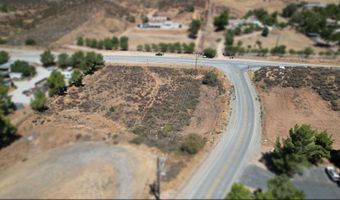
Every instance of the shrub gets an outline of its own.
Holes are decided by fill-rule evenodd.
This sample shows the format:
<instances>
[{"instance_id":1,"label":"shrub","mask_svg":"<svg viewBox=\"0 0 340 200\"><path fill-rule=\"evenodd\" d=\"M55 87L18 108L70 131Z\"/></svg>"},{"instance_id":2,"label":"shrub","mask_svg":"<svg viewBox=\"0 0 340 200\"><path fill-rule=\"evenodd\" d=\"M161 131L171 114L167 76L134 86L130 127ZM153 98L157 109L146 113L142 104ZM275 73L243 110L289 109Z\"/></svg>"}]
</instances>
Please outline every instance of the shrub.
<instances>
[{"instance_id":1,"label":"shrub","mask_svg":"<svg viewBox=\"0 0 340 200\"><path fill-rule=\"evenodd\" d=\"M286 46L284 45L279 45L281 46L273 47L271 50L271 54L276 55L282 56L283 55L286 53Z\"/></svg>"},{"instance_id":2,"label":"shrub","mask_svg":"<svg viewBox=\"0 0 340 200\"><path fill-rule=\"evenodd\" d=\"M191 154L195 154L201 149L204 147L205 141L201 136L197 134L192 133L185 136L183 143L181 145L181 150L184 152Z\"/></svg>"},{"instance_id":3,"label":"shrub","mask_svg":"<svg viewBox=\"0 0 340 200\"><path fill-rule=\"evenodd\" d=\"M201 26L201 21L197 19L193 19L189 26L189 30L188 28L189 33L189 37L192 38L196 38L198 32Z\"/></svg>"},{"instance_id":4,"label":"shrub","mask_svg":"<svg viewBox=\"0 0 340 200\"><path fill-rule=\"evenodd\" d=\"M149 44L144 44L144 48L146 52L150 52L151 50L151 48Z\"/></svg>"},{"instance_id":5,"label":"shrub","mask_svg":"<svg viewBox=\"0 0 340 200\"><path fill-rule=\"evenodd\" d=\"M113 49L117 50L119 46L119 39L117 37L113 36L111 39L113 45Z\"/></svg>"},{"instance_id":6,"label":"shrub","mask_svg":"<svg viewBox=\"0 0 340 200\"><path fill-rule=\"evenodd\" d=\"M119 41L121 50L126 51L127 51L129 47L128 46L128 37L124 36L122 37L121 37Z\"/></svg>"},{"instance_id":7,"label":"shrub","mask_svg":"<svg viewBox=\"0 0 340 200\"><path fill-rule=\"evenodd\" d=\"M0 110L0 114L2 114L6 115L10 113L14 108L14 104L12 103L11 98L12 97L8 96L8 92L9 88L5 85L3 83L1 75L0 78Z\"/></svg>"},{"instance_id":8,"label":"shrub","mask_svg":"<svg viewBox=\"0 0 340 200\"><path fill-rule=\"evenodd\" d=\"M143 51L143 45L138 45L137 47L137 51Z\"/></svg>"},{"instance_id":9,"label":"shrub","mask_svg":"<svg viewBox=\"0 0 340 200\"><path fill-rule=\"evenodd\" d=\"M75 67L80 67L82 62L85 58L85 55L83 51L78 51L74 53L73 53L70 60L72 66L73 65Z\"/></svg>"},{"instance_id":10,"label":"shrub","mask_svg":"<svg viewBox=\"0 0 340 200\"><path fill-rule=\"evenodd\" d=\"M229 12L226 8L220 15L215 17L213 23L217 31L222 30L224 30L226 25L228 25L229 13Z\"/></svg>"},{"instance_id":11,"label":"shrub","mask_svg":"<svg viewBox=\"0 0 340 200\"><path fill-rule=\"evenodd\" d=\"M4 115L0 112L0 149L8 145L14 141L18 137L16 134L16 129Z\"/></svg>"},{"instance_id":12,"label":"shrub","mask_svg":"<svg viewBox=\"0 0 340 200\"><path fill-rule=\"evenodd\" d=\"M3 38L0 37L0 46L2 44L6 44L7 42L7 40Z\"/></svg>"},{"instance_id":13,"label":"shrub","mask_svg":"<svg viewBox=\"0 0 340 200\"><path fill-rule=\"evenodd\" d=\"M84 45L84 41L83 37L78 37L77 40L77 45L79 46L83 46Z\"/></svg>"},{"instance_id":14,"label":"shrub","mask_svg":"<svg viewBox=\"0 0 340 200\"><path fill-rule=\"evenodd\" d=\"M29 64L28 62L24 61L16 60L18 61L16 61L12 64L11 65L11 72L23 73L22 74L22 76L25 77L30 77L36 74L36 71L34 67L30 65Z\"/></svg>"},{"instance_id":15,"label":"shrub","mask_svg":"<svg viewBox=\"0 0 340 200\"><path fill-rule=\"evenodd\" d=\"M225 199L235 200L248 199L252 199L252 194L250 190L243 185L242 184L234 183L230 191Z\"/></svg>"},{"instance_id":16,"label":"shrub","mask_svg":"<svg viewBox=\"0 0 340 200\"><path fill-rule=\"evenodd\" d=\"M73 85L77 87L83 86L82 85L83 74L78 70L74 70L72 73L71 77L69 81L70 85Z\"/></svg>"},{"instance_id":17,"label":"shrub","mask_svg":"<svg viewBox=\"0 0 340 200\"><path fill-rule=\"evenodd\" d=\"M55 95L63 95L66 89L66 85L65 83L64 76L60 73L62 72L57 71L53 71L47 80L48 85L49 89L49 94L51 97Z\"/></svg>"},{"instance_id":18,"label":"shrub","mask_svg":"<svg viewBox=\"0 0 340 200\"><path fill-rule=\"evenodd\" d=\"M5 51L0 51L0 65L6 63L7 63L10 58L9 54Z\"/></svg>"},{"instance_id":19,"label":"shrub","mask_svg":"<svg viewBox=\"0 0 340 200\"><path fill-rule=\"evenodd\" d=\"M62 53L58 55L58 66L62 68L65 68L71 65L72 65L71 59L68 54L64 53Z\"/></svg>"},{"instance_id":20,"label":"shrub","mask_svg":"<svg viewBox=\"0 0 340 200\"><path fill-rule=\"evenodd\" d=\"M32 38L28 38L27 40L26 38L25 44L31 46L36 45L36 41Z\"/></svg>"},{"instance_id":21,"label":"shrub","mask_svg":"<svg viewBox=\"0 0 340 200\"><path fill-rule=\"evenodd\" d=\"M52 54L50 50L46 50L48 51L44 51L40 56L40 60L43 65L44 66L46 67L51 66L55 64L55 58L53 54Z\"/></svg>"},{"instance_id":22,"label":"shrub","mask_svg":"<svg viewBox=\"0 0 340 200\"><path fill-rule=\"evenodd\" d=\"M207 72L204 77L202 81L203 84L211 86L216 86L218 82L218 80L217 76L214 72L210 71L211 72Z\"/></svg>"},{"instance_id":23,"label":"shrub","mask_svg":"<svg viewBox=\"0 0 340 200\"><path fill-rule=\"evenodd\" d=\"M267 26L266 25L263 29L262 33L261 34L263 37L267 37L269 33L269 30Z\"/></svg>"},{"instance_id":24,"label":"shrub","mask_svg":"<svg viewBox=\"0 0 340 200\"><path fill-rule=\"evenodd\" d=\"M210 58L214 58L216 55L216 50L211 48L207 48L203 50L203 54L207 57Z\"/></svg>"},{"instance_id":25,"label":"shrub","mask_svg":"<svg viewBox=\"0 0 340 200\"><path fill-rule=\"evenodd\" d=\"M44 112L42 111L46 110L46 105L45 105L47 101L47 99L44 92L40 90L39 90L34 93L34 99L30 101L32 102L30 104L32 109L39 112Z\"/></svg>"},{"instance_id":26,"label":"shrub","mask_svg":"<svg viewBox=\"0 0 340 200\"><path fill-rule=\"evenodd\" d=\"M114 45L112 41L113 40L106 38L108 39L104 39L104 48L107 50L112 50Z\"/></svg>"}]
</instances>

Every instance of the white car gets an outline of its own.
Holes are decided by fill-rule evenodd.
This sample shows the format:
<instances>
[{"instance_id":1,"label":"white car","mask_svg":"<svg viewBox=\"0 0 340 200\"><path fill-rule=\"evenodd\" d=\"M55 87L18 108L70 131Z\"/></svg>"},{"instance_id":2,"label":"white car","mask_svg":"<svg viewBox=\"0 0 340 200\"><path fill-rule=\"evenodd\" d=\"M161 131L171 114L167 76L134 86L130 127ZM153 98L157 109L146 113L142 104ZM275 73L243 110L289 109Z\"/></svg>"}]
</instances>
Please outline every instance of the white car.
<instances>
[{"instance_id":1,"label":"white car","mask_svg":"<svg viewBox=\"0 0 340 200\"><path fill-rule=\"evenodd\" d=\"M339 173L337 173L334 167L328 166L329 167L325 167L327 168L325 169L330 178L334 181L340 181L340 177Z\"/></svg>"}]
</instances>

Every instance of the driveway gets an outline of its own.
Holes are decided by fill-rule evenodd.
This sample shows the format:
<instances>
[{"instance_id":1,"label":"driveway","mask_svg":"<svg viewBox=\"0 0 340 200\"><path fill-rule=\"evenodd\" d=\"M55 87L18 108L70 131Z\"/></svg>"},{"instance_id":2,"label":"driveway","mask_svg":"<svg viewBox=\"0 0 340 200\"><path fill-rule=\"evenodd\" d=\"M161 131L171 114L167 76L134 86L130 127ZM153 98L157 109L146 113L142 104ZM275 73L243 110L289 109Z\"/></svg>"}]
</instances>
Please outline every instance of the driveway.
<instances>
[{"instance_id":1,"label":"driveway","mask_svg":"<svg viewBox=\"0 0 340 200\"><path fill-rule=\"evenodd\" d=\"M305 170L302 175L297 174L293 177L292 181L297 188L304 191L307 199L340 199L340 187L335 183L329 179L323 167L315 167ZM255 188L260 188L265 191L267 188L266 184L267 180L275 176L272 172L262 168L255 165L249 165L245 170L240 178L240 182L250 187Z\"/></svg>"}]
</instances>

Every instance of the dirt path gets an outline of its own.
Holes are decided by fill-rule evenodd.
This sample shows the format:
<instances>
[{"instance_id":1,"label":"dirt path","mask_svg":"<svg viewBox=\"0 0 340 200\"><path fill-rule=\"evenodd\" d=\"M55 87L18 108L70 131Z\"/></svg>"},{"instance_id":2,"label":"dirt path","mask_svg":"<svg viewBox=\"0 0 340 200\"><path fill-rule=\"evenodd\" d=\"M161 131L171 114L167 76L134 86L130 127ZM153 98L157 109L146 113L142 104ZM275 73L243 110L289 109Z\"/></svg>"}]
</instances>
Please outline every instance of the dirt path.
<instances>
[{"instance_id":1,"label":"dirt path","mask_svg":"<svg viewBox=\"0 0 340 200\"><path fill-rule=\"evenodd\" d=\"M146 152L140 153L128 147L111 146L101 142L95 143L80 143L69 145L38 155L31 159L0 173L0 198L101 198L144 198L148 197L145 191L147 184L153 180L153 172L154 162Z\"/></svg>"}]
</instances>

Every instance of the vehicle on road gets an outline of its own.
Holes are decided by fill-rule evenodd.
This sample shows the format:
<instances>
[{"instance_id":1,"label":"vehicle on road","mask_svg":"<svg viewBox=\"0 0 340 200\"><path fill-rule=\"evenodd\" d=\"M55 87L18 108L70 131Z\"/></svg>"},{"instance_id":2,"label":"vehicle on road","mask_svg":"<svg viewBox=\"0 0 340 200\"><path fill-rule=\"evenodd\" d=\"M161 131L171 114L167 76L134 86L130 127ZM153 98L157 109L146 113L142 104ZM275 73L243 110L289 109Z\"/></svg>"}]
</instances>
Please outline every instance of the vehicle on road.
<instances>
[{"instance_id":1,"label":"vehicle on road","mask_svg":"<svg viewBox=\"0 0 340 200\"><path fill-rule=\"evenodd\" d=\"M340 181L340 177L339 173L336 172L335 168L331 166L327 166L325 169L326 173L327 173L331 180L336 181L334 182Z\"/></svg>"},{"instance_id":2,"label":"vehicle on road","mask_svg":"<svg viewBox=\"0 0 340 200\"><path fill-rule=\"evenodd\" d=\"M163 52L159 52L154 55L158 56L163 56L165 54Z\"/></svg>"}]
</instances>

